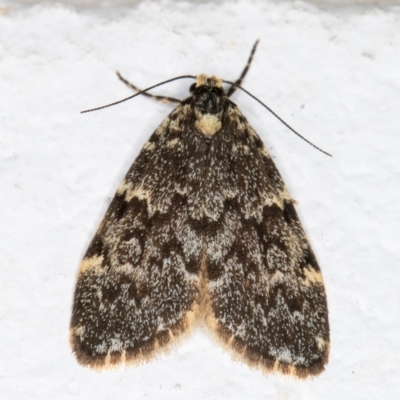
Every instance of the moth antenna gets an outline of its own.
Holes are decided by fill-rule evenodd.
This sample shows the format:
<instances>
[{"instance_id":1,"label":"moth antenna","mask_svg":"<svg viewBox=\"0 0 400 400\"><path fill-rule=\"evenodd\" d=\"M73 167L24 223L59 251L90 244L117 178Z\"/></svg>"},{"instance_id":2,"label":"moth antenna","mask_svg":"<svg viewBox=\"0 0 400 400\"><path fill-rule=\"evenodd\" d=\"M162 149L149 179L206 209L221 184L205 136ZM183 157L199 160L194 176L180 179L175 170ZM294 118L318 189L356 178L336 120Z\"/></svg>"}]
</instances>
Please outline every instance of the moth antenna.
<instances>
[{"instance_id":1,"label":"moth antenna","mask_svg":"<svg viewBox=\"0 0 400 400\"><path fill-rule=\"evenodd\" d=\"M192 75L184 75L182 76L176 77L159 83L140 91L133 95L119 101L115 102L99 107L82 111L81 112L81 113L85 113L95 111L112 106L119 104L135 97L152 89L167 83L178 80L187 78L196 79L196 77Z\"/></svg>"},{"instance_id":2,"label":"moth antenna","mask_svg":"<svg viewBox=\"0 0 400 400\"><path fill-rule=\"evenodd\" d=\"M228 98L229 97L235 92L237 87L241 85L251 65L256 49L260 40L258 39L257 39L252 48L249 58L245 67L240 77L235 82L235 84L230 87L227 93Z\"/></svg>"},{"instance_id":3,"label":"moth antenna","mask_svg":"<svg viewBox=\"0 0 400 400\"><path fill-rule=\"evenodd\" d=\"M269 107L264 103L248 91L242 87L234 83L229 81L223 80L224 83L227 83L235 86L240 89L248 95L258 102L263 106L281 122L289 129L299 137L316 149L328 156L332 157L332 155L318 147L311 142L295 130L289 125L280 117Z\"/></svg>"},{"instance_id":4,"label":"moth antenna","mask_svg":"<svg viewBox=\"0 0 400 400\"><path fill-rule=\"evenodd\" d=\"M166 96L152 95L154 94L144 93L141 94L152 99L156 101L159 101L165 103L181 103L181 100L174 98ZM119 79L130 88L134 90L136 93L141 92L141 89L136 86L127 80L117 71L116 72L116 73Z\"/></svg>"}]
</instances>

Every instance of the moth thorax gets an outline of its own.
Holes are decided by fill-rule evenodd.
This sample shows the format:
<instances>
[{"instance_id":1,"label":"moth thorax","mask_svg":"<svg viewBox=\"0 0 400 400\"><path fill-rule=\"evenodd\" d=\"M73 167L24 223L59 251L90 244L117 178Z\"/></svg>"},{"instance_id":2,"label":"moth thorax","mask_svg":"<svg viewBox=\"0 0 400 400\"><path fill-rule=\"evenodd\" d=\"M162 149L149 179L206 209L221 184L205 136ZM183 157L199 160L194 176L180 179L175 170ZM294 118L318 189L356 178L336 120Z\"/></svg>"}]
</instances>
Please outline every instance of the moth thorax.
<instances>
[{"instance_id":1,"label":"moth thorax","mask_svg":"<svg viewBox=\"0 0 400 400\"><path fill-rule=\"evenodd\" d=\"M197 111L203 114L217 114L221 112L223 108L224 100L223 93L221 89L211 88L204 86L197 89L193 96L193 104Z\"/></svg>"},{"instance_id":2,"label":"moth thorax","mask_svg":"<svg viewBox=\"0 0 400 400\"><path fill-rule=\"evenodd\" d=\"M210 77L204 74L197 76L196 85L192 93L193 99L193 105L195 110L196 120L196 128L207 137L214 135L221 127L221 119L225 104L226 96L222 88L222 80L214 76Z\"/></svg>"}]
</instances>

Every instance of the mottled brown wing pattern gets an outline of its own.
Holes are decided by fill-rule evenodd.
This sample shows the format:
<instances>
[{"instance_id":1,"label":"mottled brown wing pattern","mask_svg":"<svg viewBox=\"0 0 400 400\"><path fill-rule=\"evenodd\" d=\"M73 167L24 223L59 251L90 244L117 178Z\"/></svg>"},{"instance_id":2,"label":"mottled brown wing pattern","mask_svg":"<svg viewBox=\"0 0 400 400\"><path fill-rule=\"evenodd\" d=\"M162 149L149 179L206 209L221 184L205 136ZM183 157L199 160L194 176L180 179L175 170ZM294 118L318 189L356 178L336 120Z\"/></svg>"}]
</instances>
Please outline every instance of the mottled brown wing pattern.
<instances>
[{"instance_id":1,"label":"mottled brown wing pattern","mask_svg":"<svg viewBox=\"0 0 400 400\"><path fill-rule=\"evenodd\" d=\"M276 371L301 377L321 373L327 361L329 350L329 329L326 297L321 273L283 181L262 142L233 102L223 92L221 79L200 74L191 88L191 95L178 106L150 138L120 186L82 262L75 292L70 334L72 348L81 364L99 368L148 360L160 349L166 349L198 322L204 321L218 340L249 364L265 371Z\"/></svg>"},{"instance_id":2,"label":"mottled brown wing pattern","mask_svg":"<svg viewBox=\"0 0 400 400\"><path fill-rule=\"evenodd\" d=\"M214 335L245 362L266 371L276 371L301 377L321 373L328 358L329 348L329 333L327 303L322 277L317 263L301 225L291 199L271 158L257 135L235 105L231 104L228 108L222 130L214 136L210 148L208 178L205 192L210 197L206 200L208 221L205 237L207 252L206 263L209 310L206 320Z\"/></svg>"},{"instance_id":3,"label":"mottled brown wing pattern","mask_svg":"<svg viewBox=\"0 0 400 400\"><path fill-rule=\"evenodd\" d=\"M103 368L122 363L135 363L149 359L158 349L167 348L183 333L189 331L196 314L200 275L201 225L196 219L190 220L190 215L193 211L193 204L200 192L197 180L193 178L193 168L197 168L203 157L197 155L196 141L189 140L181 133L189 128L181 125L189 120L181 117L186 113L179 105L156 131L145 145L120 186L85 256L80 268L74 299L70 333L70 339L73 351L81 364L97 368Z\"/></svg>"}]
</instances>

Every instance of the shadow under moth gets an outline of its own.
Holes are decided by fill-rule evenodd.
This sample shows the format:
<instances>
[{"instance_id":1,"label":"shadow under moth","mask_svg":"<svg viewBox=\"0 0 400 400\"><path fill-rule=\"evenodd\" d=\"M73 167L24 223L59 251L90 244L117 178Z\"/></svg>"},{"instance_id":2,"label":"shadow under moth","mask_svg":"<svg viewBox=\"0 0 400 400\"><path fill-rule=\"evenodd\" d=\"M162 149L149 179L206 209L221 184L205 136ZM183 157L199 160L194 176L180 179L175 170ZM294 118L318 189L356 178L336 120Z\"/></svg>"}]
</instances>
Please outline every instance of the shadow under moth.
<instances>
[{"instance_id":1,"label":"shadow under moth","mask_svg":"<svg viewBox=\"0 0 400 400\"><path fill-rule=\"evenodd\" d=\"M262 141L230 97L237 88L246 91L240 85L250 66L258 41L241 76L235 83L204 75L178 77L165 82L188 77L195 79L188 98L180 100L147 94L156 85L142 91L119 76L123 81L137 92L151 97L179 104L155 131L143 148L121 184L83 259L77 278L70 329L70 343L78 361L82 365L98 369L147 361L162 350L167 350L198 324L205 326L215 339L244 362L265 372L276 371L302 378L322 372L328 360L329 348L329 326L326 296L321 272L283 181ZM222 86L223 82L231 85L226 93Z\"/></svg>"}]
</instances>

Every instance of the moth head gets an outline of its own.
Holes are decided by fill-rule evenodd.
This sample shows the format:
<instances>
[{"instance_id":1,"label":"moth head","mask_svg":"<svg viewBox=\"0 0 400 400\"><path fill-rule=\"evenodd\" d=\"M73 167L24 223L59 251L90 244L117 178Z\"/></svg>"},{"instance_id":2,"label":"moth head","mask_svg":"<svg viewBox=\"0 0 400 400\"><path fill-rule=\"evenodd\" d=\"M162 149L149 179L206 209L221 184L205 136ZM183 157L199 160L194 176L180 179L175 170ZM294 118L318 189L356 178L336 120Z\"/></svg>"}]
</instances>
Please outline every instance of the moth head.
<instances>
[{"instance_id":1,"label":"moth head","mask_svg":"<svg viewBox=\"0 0 400 400\"><path fill-rule=\"evenodd\" d=\"M202 74L196 77L196 82L191 85L189 90L193 98L193 104L194 106L200 114L220 114L223 109L225 98L226 97L222 87L222 80L214 76L210 77L204 74Z\"/></svg>"}]
</instances>

